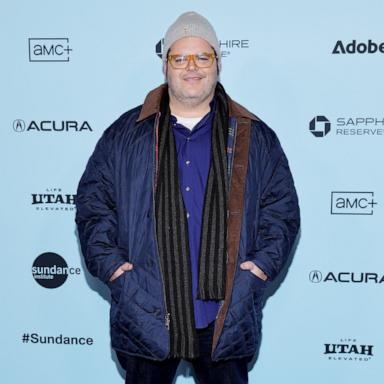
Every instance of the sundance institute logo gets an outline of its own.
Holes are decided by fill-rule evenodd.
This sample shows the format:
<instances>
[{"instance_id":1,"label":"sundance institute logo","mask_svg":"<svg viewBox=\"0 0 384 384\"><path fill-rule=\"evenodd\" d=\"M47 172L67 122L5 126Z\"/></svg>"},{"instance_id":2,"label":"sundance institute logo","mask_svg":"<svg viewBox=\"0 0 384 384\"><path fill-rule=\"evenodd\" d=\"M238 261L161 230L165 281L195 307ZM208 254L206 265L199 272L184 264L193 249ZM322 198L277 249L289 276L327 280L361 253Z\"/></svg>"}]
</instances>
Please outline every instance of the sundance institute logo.
<instances>
[{"instance_id":1,"label":"sundance institute logo","mask_svg":"<svg viewBox=\"0 0 384 384\"><path fill-rule=\"evenodd\" d=\"M52 252L47 252L38 256L34 261L32 267L32 274L36 282L40 285L46 288L57 288L65 283L69 275L79 275L81 272L80 268L68 267L68 266L64 258L57 254Z\"/></svg>"}]
</instances>

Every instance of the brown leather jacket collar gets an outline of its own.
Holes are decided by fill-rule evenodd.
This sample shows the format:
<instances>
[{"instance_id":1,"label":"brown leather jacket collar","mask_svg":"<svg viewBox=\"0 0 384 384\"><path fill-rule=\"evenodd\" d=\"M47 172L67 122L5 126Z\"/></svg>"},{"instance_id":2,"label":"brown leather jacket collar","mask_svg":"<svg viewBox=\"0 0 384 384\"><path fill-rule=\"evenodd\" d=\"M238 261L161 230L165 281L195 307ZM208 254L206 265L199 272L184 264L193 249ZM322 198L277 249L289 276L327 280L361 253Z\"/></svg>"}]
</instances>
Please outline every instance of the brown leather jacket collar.
<instances>
[{"instance_id":1,"label":"brown leather jacket collar","mask_svg":"<svg viewBox=\"0 0 384 384\"><path fill-rule=\"evenodd\" d=\"M144 102L139 116L137 122L143 120L150 116L159 112L160 107L160 103L162 94L166 88L166 84L162 84L162 85L149 92L146 97ZM228 96L229 106L229 115L236 118L243 117L248 118L252 120L259 121L257 117L242 106L234 101Z\"/></svg>"}]
</instances>

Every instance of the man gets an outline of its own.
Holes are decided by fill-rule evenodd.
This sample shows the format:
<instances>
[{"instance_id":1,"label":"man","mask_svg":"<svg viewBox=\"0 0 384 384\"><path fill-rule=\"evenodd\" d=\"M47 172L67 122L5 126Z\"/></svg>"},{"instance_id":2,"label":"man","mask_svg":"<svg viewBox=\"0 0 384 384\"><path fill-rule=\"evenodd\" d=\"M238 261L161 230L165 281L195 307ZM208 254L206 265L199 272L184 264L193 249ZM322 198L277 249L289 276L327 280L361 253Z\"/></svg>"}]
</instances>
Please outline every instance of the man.
<instances>
[{"instance_id":1,"label":"man","mask_svg":"<svg viewBox=\"0 0 384 384\"><path fill-rule=\"evenodd\" d=\"M299 227L299 211L296 193L286 158L274 132L254 115L228 97L218 78L221 67L219 43L213 28L205 18L195 12L187 12L179 17L167 30L164 40L163 68L167 83L150 92L142 105L122 115L103 135L89 161L78 188L76 220L83 253L89 271L109 285L111 292L111 330L112 344L126 373L126 383L172 383L180 359L191 361L198 381L202 383L247 383L247 364L255 353L260 336L261 301L267 282L274 279L286 262Z\"/></svg>"}]
</instances>

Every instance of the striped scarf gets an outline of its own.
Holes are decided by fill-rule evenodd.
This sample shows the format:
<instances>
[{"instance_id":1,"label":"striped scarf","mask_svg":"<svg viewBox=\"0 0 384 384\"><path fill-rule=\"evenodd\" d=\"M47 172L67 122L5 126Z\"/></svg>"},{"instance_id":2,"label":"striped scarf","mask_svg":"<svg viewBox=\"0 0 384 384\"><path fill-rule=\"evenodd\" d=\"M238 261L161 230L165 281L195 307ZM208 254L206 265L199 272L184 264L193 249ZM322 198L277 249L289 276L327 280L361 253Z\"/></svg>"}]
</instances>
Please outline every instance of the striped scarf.
<instances>
[{"instance_id":1,"label":"striped scarf","mask_svg":"<svg viewBox=\"0 0 384 384\"><path fill-rule=\"evenodd\" d=\"M159 254L164 280L165 295L167 308L170 318L170 357L179 358L194 358L199 355L197 335L195 325L192 291L192 277L186 212L179 186L177 156L174 136L170 122L170 114L168 90L165 90L161 100L158 145L158 170L155 197L156 226ZM226 93L219 82L215 89L216 105L212 126L212 159L209 171L205 194L202 223L199 264L199 277L198 298L202 300L224 300L227 253L227 206L228 184L226 169L226 147L228 131L228 106Z\"/></svg>"}]
</instances>

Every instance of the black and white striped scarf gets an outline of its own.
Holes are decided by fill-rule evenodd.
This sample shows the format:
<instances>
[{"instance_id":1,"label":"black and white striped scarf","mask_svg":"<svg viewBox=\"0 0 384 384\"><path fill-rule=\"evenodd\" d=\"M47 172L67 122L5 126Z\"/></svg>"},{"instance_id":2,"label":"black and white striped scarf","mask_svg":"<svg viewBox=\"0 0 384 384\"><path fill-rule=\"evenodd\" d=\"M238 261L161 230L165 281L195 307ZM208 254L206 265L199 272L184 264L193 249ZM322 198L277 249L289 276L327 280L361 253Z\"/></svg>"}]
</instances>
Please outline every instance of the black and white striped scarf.
<instances>
[{"instance_id":1,"label":"black and white striped scarf","mask_svg":"<svg viewBox=\"0 0 384 384\"><path fill-rule=\"evenodd\" d=\"M168 90L164 90L161 103L161 112L159 124L158 153L158 168L155 198L157 240L159 248L159 253L164 281L167 308L170 316L170 357L181 358L196 358L199 354L197 337L195 325L192 290L192 277L186 212L178 180L178 165L175 141L170 121L170 114ZM215 90L216 106L212 126L212 159L209 171L205 194L201 234L199 265L199 277L198 298L204 300L224 300L227 253L227 203L228 189L226 147L228 132L228 106L227 97L223 87L218 83Z\"/></svg>"}]
</instances>

